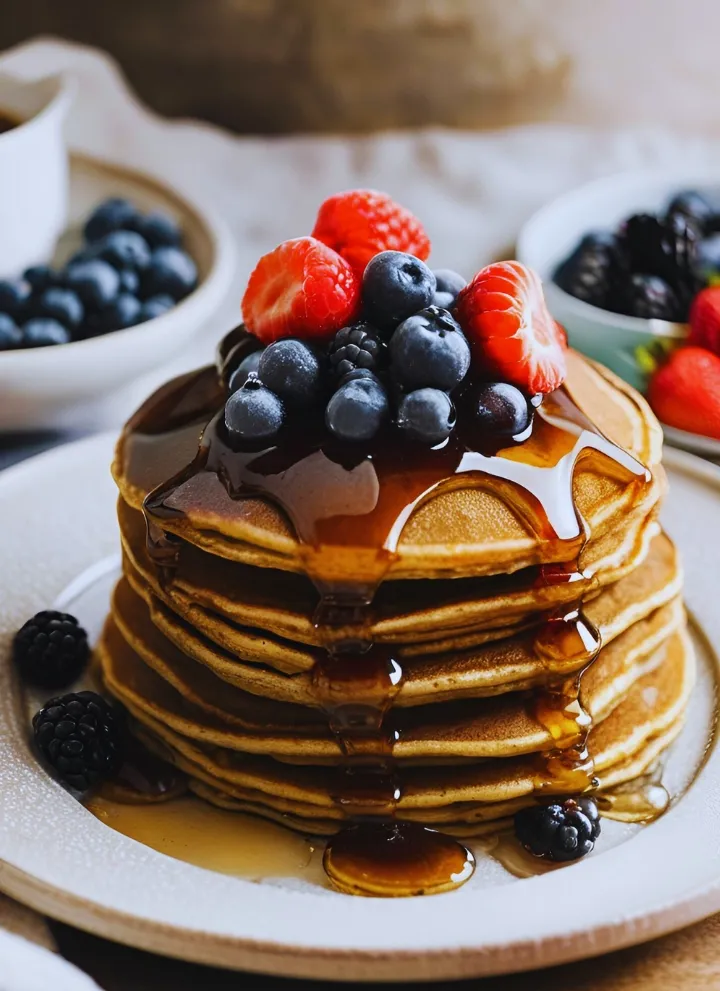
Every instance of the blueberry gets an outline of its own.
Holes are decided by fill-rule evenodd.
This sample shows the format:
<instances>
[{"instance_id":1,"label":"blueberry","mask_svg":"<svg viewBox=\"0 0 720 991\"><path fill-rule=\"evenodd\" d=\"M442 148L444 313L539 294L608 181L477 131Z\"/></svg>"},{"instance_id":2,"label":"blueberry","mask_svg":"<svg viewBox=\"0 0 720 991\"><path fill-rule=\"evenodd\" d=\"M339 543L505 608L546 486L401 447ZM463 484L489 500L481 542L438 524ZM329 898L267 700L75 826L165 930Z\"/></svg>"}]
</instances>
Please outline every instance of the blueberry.
<instances>
[{"instance_id":1,"label":"blueberry","mask_svg":"<svg viewBox=\"0 0 720 991\"><path fill-rule=\"evenodd\" d=\"M435 275L424 263L412 255L396 251L384 251L373 257L365 269L362 288L365 313L371 323L382 330L390 330L412 314L430 305L436 289Z\"/></svg>"},{"instance_id":2,"label":"blueberry","mask_svg":"<svg viewBox=\"0 0 720 991\"><path fill-rule=\"evenodd\" d=\"M64 279L66 285L75 291L88 309L100 309L106 307L114 300L118 293L120 284L120 277L115 268L105 261L98 259L74 264L67 268Z\"/></svg>"},{"instance_id":3,"label":"blueberry","mask_svg":"<svg viewBox=\"0 0 720 991\"><path fill-rule=\"evenodd\" d=\"M98 335L130 327L142 322L142 305L136 297L128 293L119 293L107 306L90 315L86 326L90 336Z\"/></svg>"},{"instance_id":4,"label":"blueberry","mask_svg":"<svg viewBox=\"0 0 720 991\"><path fill-rule=\"evenodd\" d=\"M466 339L460 327L448 311L431 306L403 321L392 336L389 345L393 374L397 382L406 389L429 387L450 391L462 381L470 366L470 350Z\"/></svg>"},{"instance_id":5,"label":"blueberry","mask_svg":"<svg viewBox=\"0 0 720 991\"><path fill-rule=\"evenodd\" d=\"M165 213L156 211L146 215L138 215L132 222L128 229L136 231L143 236L151 248L166 246L173 247L180 247L181 241L181 231L175 220Z\"/></svg>"},{"instance_id":6,"label":"blueberry","mask_svg":"<svg viewBox=\"0 0 720 991\"><path fill-rule=\"evenodd\" d=\"M238 441L264 441L273 439L282 426L284 418L284 409L281 400L263 384L256 374L251 374L242 386L229 397L225 407L225 423L231 438Z\"/></svg>"},{"instance_id":7,"label":"blueberry","mask_svg":"<svg viewBox=\"0 0 720 991\"><path fill-rule=\"evenodd\" d=\"M8 314L0 313L0 351L11 350L21 345L22 334L15 322Z\"/></svg>"},{"instance_id":8,"label":"blueberry","mask_svg":"<svg viewBox=\"0 0 720 991\"><path fill-rule=\"evenodd\" d=\"M89 246L75 252L67 261L65 265L65 271L72 266L90 261L95 258L95 252L93 247ZM58 275L58 282L64 282L64 272Z\"/></svg>"},{"instance_id":9,"label":"blueberry","mask_svg":"<svg viewBox=\"0 0 720 991\"><path fill-rule=\"evenodd\" d=\"M32 293L32 288L30 284L24 280L12 281L3 281L0 281L0 312L6 313L12 316L18 316L24 314Z\"/></svg>"},{"instance_id":10,"label":"blueberry","mask_svg":"<svg viewBox=\"0 0 720 991\"><path fill-rule=\"evenodd\" d=\"M389 413L389 404L384 388L378 379L372 374L368 376L351 378L338 388L328 403L325 413L325 420L328 430L340 440L355 442L371 440L378 432Z\"/></svg>"},{"instance_id":11,"label":"blueberry","mask_svg":"<svg viewBox=\"0 0 720 991\"><path fill-rule=\"evenodd\" d=\"M547 805L534 805L522 810L515 815L514 823L516 836L525 849L535 856L558 862L576 861L591 852L601 831L600 820L596 804L591 798L568 799L561 804L557 801Z\"/></svg>"},{"instance_id":12,"label":"blueberry","mask_svg":"<svg viewBox=\"0 0 720 991\"><path fill-rule=\"evenodd\" d=\"M454 428L456 420L455 408L447 393L435 388L422 388L405 395L399 402L396 421L398 427L409 439L432 446L447 440Z\"/></svg>"},{"instance_id":13,"label":"blueberry","mask_svg":"<svg viewBox=\"0 0 720 991\"><path fill-rule=\"evenodd\" d=\"M86 222L83 233L86 240L91 243L98 241L110 232L124 228L133 223L137 214L135 207L128 200L121 198L110 198L103 202L95 209Z\"/></svg>"},{"instance_id":14,"label":"blueberry","mask_svg":"<svg viewBox=\"0 0 720 991\"><path fill-rule=\"evenodd\" d=\"M233 372L229 380L228 386L230 393L237 391L247 380L251 373L257 374L258 370L258 366L263 353L263 348L252 352L244 358Z\"/></svg>"},{"instance_id":15,"label":"blueberry","mask_svg":"<svg viewBox=\"0 0 720 991\"><path fill-rule=\"evenodd\" d=\"M139 322L144 322L162 315L175 307L176 303L174 299L167 295L157 295L146 300L142 305L141 313Z\"/></svg>"},{"instance_id":16,"label":"blueberry","mask_svg":"<svg viewBox=\"0 0 720 991\"><path fill-rule=\"evenodd\" d=\"M96 256L106 261L117 269L130 268L141 272L149 266L151 257L151 251L145 239L137 232L124 230L117 230L106 235L96 245Z\"/></svg>"},{"instance_id":17,"label":"blueberry","mask_svg":"<svg viewBox=\"0 0 720 991\"><path fill-rule=\"evenodd\" d=\"M322 388L322 370L316 353L303 341L294 339L284 339L271 344L263 350L257 371L262 382L282 400L289 408L300 409L312 407L319 400Z\"/></svg>"},{"instance_id":18,"label":"blueberry","mask_svg":"<svg viewBox=\"0 0 720 991\"><path fill-rule=\"evenodd\" d=\"M474 420L483 432L497 436L510 437L522 434L530 426L531 412L527 399L521 391L508 383L497 382L480 384L472 393L472 412Z\"/></svg>"},{"instance_id":19,"label":"blueberry","mask_svg":"<svg viewBox=\"0 0 720 991\"><path fill-rule=\"evenodd\" d=\"M658 319L670 321L675 321L681 319L680 305L676 294L667 282L659 276L646 274L635 274L630 277L630 281L626 291L627 305L626 310L630 315L645 319Z\"/></svg>"},{"instance_id":20,"label":"blueberry","mask_svg":"<svg viewBox=\"0 0 720 991\"><path fill-rule=\"evenodd\" d=\"M120 291L137 295L140 287L140 278L137 272L131 268L124 268L119 270L120 282ZM172 301L170 302L174 305Z\"/></svg>"},{"instance_id":21,"label":"blueberry","mask_svg":"<svg viewBox=\"0 0 720 991\"><path fill-rule=\"evenodd\" d=\"M38 265L27 268L23 274L23 278L32 288L33 292L39 292L58 284L59 278L58 274L49 265Z\"/></svg>"},{"instance_id":22,"label":"blueberry","mask_svg":"<svg viewBox=\"0 0 720 991\"><path fill-rule=\"evenodd\" d=\"M173 247L161 247L153 251L149 265L143 274L143 290L146 297L161 294L167 294L179 301L196 287L198 277L197 268L192 258L185 252Z\"/></svg>"},{"instance_id":23,"label":"blueberry","mask_svg":"<svg viewBox=\"0 0 720 991\"><path fill-rule=\"evenodd\" d=\"M33 302L34 316L53 318L70 329L78 327L84 320L84 307L77 293L70 289L65 289L57 287L51 287L42 292L38 300Z\"/></svg>"},{"instance_id":24,"label":"blueberry","mask_svg":"<svg viewBox=\"0 0 720 991\"><path fill-rule=\"evenodd\" d=\"M431 305L435 306L441 309L450 310L454 305L456 297L452 293L441 291L436 291L433 296Z\"/></svg>"},{"instance_id":25,"label":"blueberry","mask_svg":"<svg viewBox=\"0 0 720 991\"><path fill-rule=\"evenodd\" d=\"M61 323L53 318L32 318L22 326L22 346L27 348L40 347L68 343L70 339L70 333Z\"/></svg>"},{"instance_id":26,"label":"blueberry","mask_svg":"<svg viewBox=\"0 0 720 991\"><path fill-rule=\"evenodd\" d=\"M448 269L440 269L434 271L436 279L436 291L450 294L454 300L458 294L467 284L465 279L455 271Z\"/></svg>"}]
</instances>

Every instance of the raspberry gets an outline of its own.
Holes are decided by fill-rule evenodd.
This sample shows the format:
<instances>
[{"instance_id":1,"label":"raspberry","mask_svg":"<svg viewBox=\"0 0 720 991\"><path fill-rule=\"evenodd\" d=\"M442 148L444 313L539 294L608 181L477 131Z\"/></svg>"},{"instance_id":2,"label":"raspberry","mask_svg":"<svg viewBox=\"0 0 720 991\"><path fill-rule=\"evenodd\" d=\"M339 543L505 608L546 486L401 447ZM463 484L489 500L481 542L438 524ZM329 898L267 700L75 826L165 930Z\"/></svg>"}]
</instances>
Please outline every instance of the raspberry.
<instances>
[{"instance_id":1,"label":"raspberry","mask_svg":"<svg viewBox=\"0 0 720 991\"><path fill-rule=\"evenodd\" d=\"M369 262L377 253L388 250L395 250L411 254L424 261L430 254L430 242L420 221L410 212L384 193L373 190L358 189L337 194L324 201L319 210L312 235L338 252L352 267L360 278Z\"/></svg>"},{"instance_id":2,"label":"raspberry","mask_svg":"<svg viewBox=\"0 0 720 991\"><path fill-rule=\"evenodd\" d=\"M330 339L339 328L353 321L360 309L360 285L351 268L341 256L314 237L303 237L286 241L260 259L250 277L242 303L243 320L248 330L266 344L290 336L308 339Z\"/></svg>"}]
</instances>

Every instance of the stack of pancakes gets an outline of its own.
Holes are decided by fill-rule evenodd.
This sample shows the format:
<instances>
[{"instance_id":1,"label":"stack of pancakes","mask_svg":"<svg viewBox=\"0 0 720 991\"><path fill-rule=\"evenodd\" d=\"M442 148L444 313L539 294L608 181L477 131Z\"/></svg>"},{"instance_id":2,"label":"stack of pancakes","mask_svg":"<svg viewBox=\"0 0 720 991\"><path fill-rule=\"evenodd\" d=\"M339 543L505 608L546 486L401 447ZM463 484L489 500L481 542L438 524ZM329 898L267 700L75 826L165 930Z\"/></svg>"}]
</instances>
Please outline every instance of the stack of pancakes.
<instances>
[{"instance_id":1,"label":"stack of pancakes","mask_svg":"<svg viewBox=\"0 0 720 991\"><path fill-rule=\"evenodd\" d=\"M587 744L599 788L606 789L644 774L678 733L695 674L681 597L681 571L674 547L656 521L664 487L660 428L643 399L608 373L570 353L567 388L584 413L604 435L651 470L652 479L640 487L613 469L609 458L579 459L566 482L585 531L581 573L557 581L541 580L544 568L566 568L562 545L544 542L494 485L442 487L416 509L404 526L386 574L357 630L347 623L338 636L386 645L403 671L383 718L393 733L392 759L398 784L396 816L467 836L491 829L542 793L564 789L549 773L549 757L567 744L567 712L555 723L537 715L577 674L581 711L592 723ZM203 429L224 402L224 388L213 367L171 382L137 412L120 438L115 463L124 566L98 651L105 687L125 705L142 742L186 772L194 792L221 807L270 817L309 834L330 834L347 824L350 813L338 796L338 769L347 763L346 747L333 729L316 670L325 642L316 622L319 593L306 572L307 554L282 506L255 491L232 497L218 475L181 473L195 459ZM175 477L175 506L162 523L175 555L171 576L152 553L142 506L150 492ZM565 651L541 649L550 629L569 614L582 617ZM578 628L600 639L599 653L578 649Z\"/></svg>"}]
</instances>

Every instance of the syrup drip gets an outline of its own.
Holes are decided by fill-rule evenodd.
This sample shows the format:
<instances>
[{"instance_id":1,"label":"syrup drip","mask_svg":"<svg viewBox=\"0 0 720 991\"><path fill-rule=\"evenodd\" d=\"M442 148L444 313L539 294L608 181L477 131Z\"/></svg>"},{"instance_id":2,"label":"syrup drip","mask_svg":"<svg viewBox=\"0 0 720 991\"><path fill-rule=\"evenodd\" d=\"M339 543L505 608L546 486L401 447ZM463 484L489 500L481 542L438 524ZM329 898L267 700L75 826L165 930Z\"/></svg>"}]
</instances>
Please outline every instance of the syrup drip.
<instances>
[{"instance_id":1,"label":"syrup drip","mask_svg":"<svg viewBox=\"0 0 720 991\"><path fill-rule=\"evenodd\" d=\"M668 791L661 783L662 769L660 765L656 770L637 780L602 793L597 799L598 808L604 817L627 823L649 823L660 817L668 808L671 800Z\"/></svg>"},{"instance_id":2,"label":"syrup drip","mask_svg":"<svg viewBox=\"0 0 720 991\"><path fill-rule=\"evenodd\" d=\"M220 400L206 403L200 417L192 397L184 396L183 444L203 419L206 424L199 449L188 453L187 466L168 480L160 472L144 505L150 554L169 583L179 562L178 543L162 524L186 511L185 483L208 480L215 498L220 498L219 479L230 501L257 494L279 506L289 516L300 545L304 569L319 590L316 630L325 649L312 672L316 695L346 758L333 796L352 824L328 843L324 862L328 875L341 890L374 895L404 895L442 891L465 882L475 869L472 855L454 839L396 818L403 791L393 755L397 732L385 718L402 684L402 668L392 652L368 639L337 643L339 627L370 628L374 595L396 559L399 540L410 516L431 497L454 488L488 487L537 535L547 558L539 574L543 584L575 583L580 603L593 579L580 567L587 534L573 502L573 474L580 460L602 458L602 472L613 474L638 492L651 480L647 469L600 434L562 387L535 408L533 429L519 442L488 450L466 427L471 418L460 416L458 429L446 443L427 451L381 439L369 450L354 450L330 440L321 421L308 418L286 432L281 445L258 450L233 450L225 434ZM548 668L549 686L534 708L536 717L552 736L555 746L538 760L537 789L580 792L592 785L593 767L585 745L591 722L580 700L581 676L600 648L599 638L578 607L550 620L537 636L536 649ZM220 347L222 381L255 344L248 336L235 330ZM138 453L134 435L150 433L141 414L131 426L125 468L132 478ZM198 397L217 390L217 374L209 368L194 383ZM563 567L550 563L559 558L574 563ZM576 675L561 674L578 667Z\"/></svg>"}]
</instances>

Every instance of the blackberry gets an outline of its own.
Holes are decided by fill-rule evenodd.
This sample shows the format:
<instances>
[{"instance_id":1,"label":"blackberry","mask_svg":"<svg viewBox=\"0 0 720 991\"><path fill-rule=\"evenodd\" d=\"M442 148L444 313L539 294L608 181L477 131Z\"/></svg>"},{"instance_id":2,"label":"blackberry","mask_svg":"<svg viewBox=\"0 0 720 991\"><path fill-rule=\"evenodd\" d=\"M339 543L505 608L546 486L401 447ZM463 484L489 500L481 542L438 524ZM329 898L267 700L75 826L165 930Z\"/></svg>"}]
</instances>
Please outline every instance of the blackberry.
<instances>
[{"instance_id":1,"label":"blackberry","mask_svg":"<svg viewBox=\"0 0 720 991\"><path fill-rule=\"evenodd\" d=\"M108 703L99 695L89 690L51 699L34 715L33 724L35 742L42 755L53 768L63 782L80 792L85 792L92 786L114 775L119 770L123 755L123 734L115 713Z\"/></svg>"},{"instance_id":2,"label":"blackberry","mask_svg":"<svg viewBox=\"0 0 720 991\"><path fill-rule=\"evenodd\" d=\"M554 282L569 295L595 306L612 308L615 286L621 265L617 242L614 236L603 232L587 234L574 251L556 270L553 277Z\"/></svg>"},{"instance_id":3,"label":"blackberry","mask_svg":"<svg viewBox=\"0 0 720 991\"><path fill-rule=\"evenodd\" d=\"M659 319L669 321L678 321L683 319L683 309L676 293L670 285L660 276L645 273L631 275L626 291L626 312L630 315L644 319Z\"/></svg>"},{"instance_id":4,"label":"blackberry","mask_svg":"<svg viewBox=\"0 0 720 991\"><path fill-rule=\"evenodd\" d=\"M358 323L341 329L336 335L330 346L329 353L329 361L332 374L338 382L346 375L358 369L363 369L376 373L381 367L386 356L387 346L379 338L376 330L367 323Z\"/></svg>"},{"instance_id":5,"label":"blackberry","mask_svg":"<svg viewBox=\"0 0 720 991\"><path fill-rule=\"evenodd\" d=\"M37 686L50 689L64 688L78 678L86 667L89 656L89 649L87 635L74 616L53 610L46 610L38 613L24 624L16 634L13 643L13 659L23 680Z\"/></svg>"},{"instance_id":6,"label":"blackberry","mask_svg":"<svg viewBox=\"0 0 720 991\"><path fill-rule=\"evenodd\" d=\"M699 231L703 232L711 227L715 216L714 205L708 197L696 190L686 190L677 194L668 205L667 214L668 219L677 216L681 216L695 225Z\"/></svg>"},{"instance_id":7,"label":"blackberry","mask_svg":"<svg viewBox=\"0 0 720 991\"><path fill-rule=\"evenodd\" d=\"M524 809L517 813L514 820L515 833L522 846L534 856L548 859L557 862L567 862L577 860L591 852L601 831L599 814L595 802L589 798L578 798Z\"/></svg>"}]
</instances>

